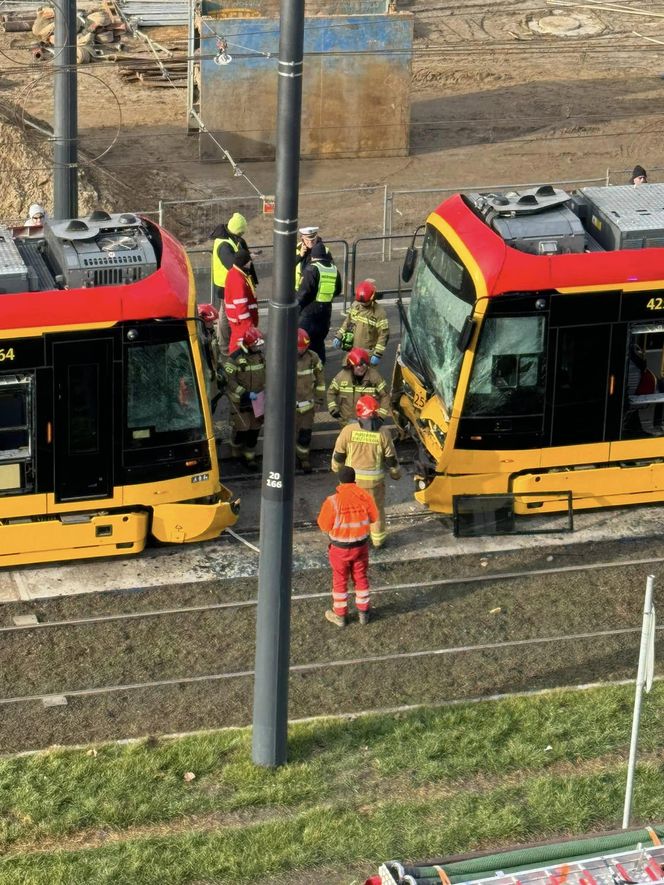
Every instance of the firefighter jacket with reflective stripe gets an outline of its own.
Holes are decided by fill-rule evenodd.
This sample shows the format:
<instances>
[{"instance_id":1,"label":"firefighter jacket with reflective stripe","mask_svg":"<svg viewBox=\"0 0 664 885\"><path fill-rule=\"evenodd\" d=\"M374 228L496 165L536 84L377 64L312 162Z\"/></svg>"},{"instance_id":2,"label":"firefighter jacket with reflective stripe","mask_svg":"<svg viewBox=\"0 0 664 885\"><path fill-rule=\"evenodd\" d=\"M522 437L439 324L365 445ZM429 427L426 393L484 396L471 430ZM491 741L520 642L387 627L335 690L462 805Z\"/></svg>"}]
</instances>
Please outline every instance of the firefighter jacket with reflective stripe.
<instances>
[{"instance_id":1,"label":"firefighter jacket with reflective stripe","mask_svg":"<svg viewBox=\"0 0 664 885\"><path fill-rule=\"evenodd\" d=\"M321 530L328 534L331 543L336 546L353 546L368 540L371 524L378 520L378 511L370 494L353 483L343 483L338 486L335 494L326 498L319 513L317 522Z\"/></svg>"},{"instance_id":2,"label":"firefighter jacket with reflective stripe","mask_svg":"<svg viewBox=\"0 0 664 885\"><path fill-rule=\"evenodd\" d=\"M227 383L226 389L230 399L235 406L241 410L252 410L251 401L248 395L251 391L258 393L264 389L266 380L264 356L262 352L248 352L240 348L230 354L224 366Z\"/></svg>"},{"instance_id":3,"label":"firefighter jacket with reflective stripe","mask_svg":"<svg viewBox=\"0 0 664 885\"><path fill-rule=\"evenodd\" d=\"M258 311L253 282L249 274L234 265L228 272L224 289L224 308L229 324L236 325L249 319L254 326L258 324Z\"/></svg>"},{"instance_id":4,"label":"firefighter jacket with reflective stripe","mask_svg":"<svg viewBox=\"0 0 664 885\"><path fill-rule=\"evenodd\" d=\"M354 375L352 368L346 367L337 373L330 384L328 391L328 410L333 417L340 412L339 420L345 423L356 419L355 407L359 398L365 395L370 395L377 399L379 403L378 415L384 419L390 414L390 399L386 381L376 368L368 367L363 377L359 378Z\"/></svg>"},{"instance_id":5,"label":"firefighter jacket with reflective stripe","mask_svg":"<svg viewBox=\"0 0 664 885\"><path fill-rule=\"evenodd\" d=\"M337 473L344 464L354 468L357 482L362 482L365 487L380 485L384 480L386 467L392 470L396 470L398 463L390 431L383 427L376 431L364 430L357 421L343 427L335 444L332 460L332 470Z\"/></svg>"},{"instance_id":6,"label":"firefighter jacket with reflective stripe","mask_svg":"<svg viewBox=\"0 0 664 885\"><path fill-rule=\"evenodd\" d=\"M296 407L298 412L303 413L315 408L315 404L324 402L325 388L323 367L319 355L308 348L304 353L298 356L297 367Z\"/></svg>"},{"instance_id":7,"label":"firefighter jacket with reflective stripe","mask_svg":"<svg viewBox=\"0 0 664 885\"><path fill-rule=\"evenodd\" d=\"M371 354L382 357L389 339L389 323L384 308L373 301L368 304L357 302L352 304L342 325L336 333L336 337L342 341L344 350L349 350L353 347L359 347L366 350Z\"/></svg>"}]
</instances>

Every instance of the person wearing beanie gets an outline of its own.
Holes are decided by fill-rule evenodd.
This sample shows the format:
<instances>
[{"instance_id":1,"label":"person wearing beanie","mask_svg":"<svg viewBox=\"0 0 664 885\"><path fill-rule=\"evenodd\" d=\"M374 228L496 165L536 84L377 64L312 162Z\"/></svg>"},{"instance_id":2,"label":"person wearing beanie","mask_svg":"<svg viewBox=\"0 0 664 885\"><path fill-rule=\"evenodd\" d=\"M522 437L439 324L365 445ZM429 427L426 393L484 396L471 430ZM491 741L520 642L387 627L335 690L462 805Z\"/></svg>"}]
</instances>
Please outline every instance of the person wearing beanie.
<instances>
[{"instance_id":1,"label":"person wearing beanie","mask_svg":"<svg viewBox=\"0 0 664 885\"><path fill-rule=\"evenodd\" d=\"M213 241L211 270L214 294L213 299L215 306L221 307L224 303L224 291L228 272L233 266L236 252L240 249L249 250L244 238L247 228L247 222L244 216L237 212L231 216L226 224L220 224L212 232L210 237ZM219 341L221 353L227 355L229 351L230 325L225 312L221 310L219 324ZM249 272L254 288L259 283L254 266L250 261Z\"/></svg>"},{"instance_id":2,"label":"person wearing beanie","mask_svg":"<svg viewBox=\"0 0 664 885\"><path fill-rule=\"evenodd\" d=\"M323 243L320 239L311 250L311 260L305 265L300 285L297 291L297 297L300 311L299 326L307 332L310 338L310 348L317 353L324 365L326 359L325 350L325 340L330 328L332 309L332 300L341 293L342 285L341 275Z\"/></svg>"},{"instance_id":3,"label":"person wearing beanie","mask_svg":"<svg viewBox=\"0 0 664 885\"><path fill-rule=\"evenodd\" d=\"M28 216L24 222L24 227L42 227L47 222L48 218L44 208L41 204L34 203L30 205L28 212Z\"/></svg>"},{"instance_id":4,"label":"person wearing beanie","mask_svg":"<svg viewBox=\"0 0 664 885\"><path fill-rule=\"evenodd\" d=\"M647 173L645 169L640 165L636 165L633 170L631 178L631 183L635 186L647 183Z\"/></svg>"},{"instance_id":5,"label":"person wearing beanie","mask_svg":"<svg viewBox=\"0 0 664 885\"><path fill-rule=\"evenodd\" d=\"M228 345L229 355L235 351L248 328L258 325L258 308L255 292L254 283L251 273L252 262L250 252L245 248L241 247L233 253L233 262L231 267L227 272L224 289L224 315L227 321L229 330ZM220 337L222 331L220 325Z\"/></svg>"},{"instance_id":6,"label":"person wearing beanie","mask_svg":"<svg viewBox=\"0 0 664 885\"><path fill-rule=\"evenodd\" d=\"M329 536L328 558L332 569L333 597L333 609L325 611L325 618L337 627L346 627L348 616L348 581L353 580L356 607L361 625L369 624L371 607L368 573L368 557L370 526L378 519L378 511L370 494L355 484L355 470L349 466L344 466L338 472L339 483L334 494L325 499L321 507L317 521L319 528Z\"/></svg>"},{"instance_id":7,"label":"person wearing beanie","mask_svg":"<svg viewBox=\"0 0 664 885\"><path fill-rule=\"evenodd\" d=\"M311 260L313 247L319 243L323 243L319 233L319 227L315 226L307 226L299 228L300 240L297 247L296 257L295 278L295 289L297 290L301 283L304 270L306 266ZM325 247L326 254L332 260L334 260L329 249Z\"/></svg>"}]
</instances>

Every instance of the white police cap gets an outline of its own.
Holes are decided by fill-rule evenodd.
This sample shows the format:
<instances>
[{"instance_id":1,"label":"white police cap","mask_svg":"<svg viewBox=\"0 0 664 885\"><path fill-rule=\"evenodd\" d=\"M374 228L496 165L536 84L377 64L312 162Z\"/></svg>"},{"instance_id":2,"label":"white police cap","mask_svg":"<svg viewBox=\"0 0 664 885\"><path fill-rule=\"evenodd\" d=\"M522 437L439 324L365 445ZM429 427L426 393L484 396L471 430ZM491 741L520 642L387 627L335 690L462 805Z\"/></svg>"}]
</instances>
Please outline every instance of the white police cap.
<instances>
[{"instance_id":1,"label":"white police cap","mask_svg":"<svg viewBox=\"0 0 664 885\"><path fill-rule=\"evenodd\" d=\"M318 234L319 228L314 226L309 227L303 227L299 229L299 233L303 236L309 238L313 238Z\"/></svg>"}]
</instances>

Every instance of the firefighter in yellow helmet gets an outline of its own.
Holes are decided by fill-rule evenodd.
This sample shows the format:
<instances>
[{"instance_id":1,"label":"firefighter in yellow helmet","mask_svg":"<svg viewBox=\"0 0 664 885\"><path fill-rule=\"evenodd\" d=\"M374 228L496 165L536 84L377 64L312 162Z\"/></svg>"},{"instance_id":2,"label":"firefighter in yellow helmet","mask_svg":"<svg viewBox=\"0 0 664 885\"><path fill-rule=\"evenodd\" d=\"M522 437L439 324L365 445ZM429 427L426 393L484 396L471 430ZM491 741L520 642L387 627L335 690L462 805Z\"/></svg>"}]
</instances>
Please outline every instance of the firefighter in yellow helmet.
<instances>
[{"instance_id":1,"label":"firefighter in yellow helmet","mask_svg":"<svg viewBox=\"0 0 664 885\"><path fill-rule=\"evenodd\" d=\"M311 473L310 449L316 406L323 403L325 392L323 367L319 357L315 352L309 349L310 341L308 333L303 329L299 329L297 345L298 349L296 398L296 457L301 467L305 473Z\"/></svg>"},{"instance_id":2,"label":"firefighter in yellow helmet","mask_svg":"<svg viewBox=\"0 0 664 885\"><path fill-rule=\"evenodd\" d=\"M328 412L343 426L356 418L355 407L361 396L368 395L375 397L379 402L379 416L384 420L390 413L390 401L387 383L378 370L369 365L370 359L367 351L355 346L347 355L344 367L335 375L328 389Z\"/></svg>"},{"instance_id":3,"label":"firefighter in yellow helmet","mask_svg":"<svg viewBox=\"0 0 664 885\"><path fill-rule=\"evenodd\" d=\"M333 341L333 347L349 351L354 347L365 349L370 355L370 365L376 367L383 355L389 339L389 322L384 308L376 303L377 289L373 280L364 280L355 287L355 301L350 307L346 316Z\"/></svg>"},{"instance_id":4,"label":"firefighter in yellow helmet","mask_svg":"<svg viewBox=\"0 0 664 885\"><path fill-rule=\"evenodd\" d=\"M338 473L344 465L352 467L355 471L357 485L367 490L373 498L378 511L378 520L370 526L371 539L374 547L382 547L386 540L385 497L385 476L386 470L395 481L400 478L401 474L391 434L383 425L382 419L379 415L379 403L373 396L365 395L358 400L356 406L356 420L342 428L335 444L332 459L332 470Z\"/></svg>"}]
</instances>

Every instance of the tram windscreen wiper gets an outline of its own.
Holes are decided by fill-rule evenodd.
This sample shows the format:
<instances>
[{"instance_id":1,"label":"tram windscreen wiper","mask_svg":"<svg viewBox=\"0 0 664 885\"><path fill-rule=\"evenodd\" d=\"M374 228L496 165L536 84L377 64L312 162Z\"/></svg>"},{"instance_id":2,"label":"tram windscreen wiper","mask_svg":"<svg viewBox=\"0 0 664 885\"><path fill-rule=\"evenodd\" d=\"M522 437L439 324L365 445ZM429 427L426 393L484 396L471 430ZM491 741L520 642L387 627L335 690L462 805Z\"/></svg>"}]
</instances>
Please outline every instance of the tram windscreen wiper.
<instances>
[{"instance_id":1,"label":"tram windscreen wiper","mask_svg":"<svg viewBox=\"0 0 664 885\"><path fill-rule=\"evenodd\" d=\"M414 338L408 317L400 295L398 295L396 302L402 323L405 328L414 352L417 359L418 367L428 393L433 393L435 389L432 376L428 367L424 361Z\"/></svg>"}]
</instances>

